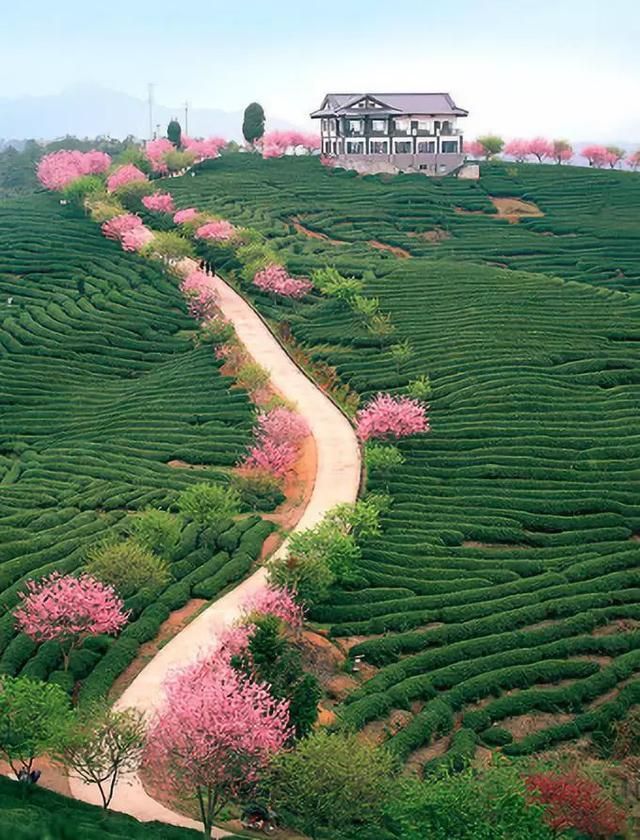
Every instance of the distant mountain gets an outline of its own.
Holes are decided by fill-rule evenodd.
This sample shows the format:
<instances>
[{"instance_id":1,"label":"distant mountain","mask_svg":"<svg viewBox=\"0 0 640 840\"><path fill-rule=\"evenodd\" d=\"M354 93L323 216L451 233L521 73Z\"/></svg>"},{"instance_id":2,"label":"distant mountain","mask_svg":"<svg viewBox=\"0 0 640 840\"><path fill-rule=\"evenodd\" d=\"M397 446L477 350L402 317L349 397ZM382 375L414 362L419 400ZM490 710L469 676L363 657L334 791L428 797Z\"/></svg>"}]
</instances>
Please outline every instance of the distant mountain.
<instances>
[{"instance_id":1,"label":"distant mountain","mask_svg":"<svg viewBox=\"0 0 640 840\"><path fill-rule=\"evenodd\" d=\"M140 138L147 138L149 130L148 108L146 100L95 85L77 85L54 95L21 97L16 99L0 98L0 136L7 138L32 138L40 140L52 140L69 134L79 137L94 137L100 135L122 138L131 135ZM243 110L231 111L193 108L189 110L189 134L193 136L220 135L228 139L241 140ZM155 104L153 108L153 125L160 124L162 134L170 118L177 117L184 124L182 107ZM295 128L292 124L267 114L267 130Z\"/></svg>"}]
</instances>

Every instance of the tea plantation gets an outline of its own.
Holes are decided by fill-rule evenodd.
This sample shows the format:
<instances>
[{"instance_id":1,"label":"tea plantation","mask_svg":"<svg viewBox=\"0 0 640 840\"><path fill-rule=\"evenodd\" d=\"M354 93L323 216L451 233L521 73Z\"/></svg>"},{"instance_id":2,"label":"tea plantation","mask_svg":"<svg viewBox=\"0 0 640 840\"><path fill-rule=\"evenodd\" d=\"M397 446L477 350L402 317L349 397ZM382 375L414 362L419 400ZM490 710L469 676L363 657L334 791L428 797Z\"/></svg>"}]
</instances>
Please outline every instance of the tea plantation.
<instances>
[{"instance_id":1,"label":"tea plantation","mask_svg":"<svg viewBox=\"0 0 640 840\"><path fill-rule=\"evenodd\" d=\"M104 696L114 680L135 657L141 642L154 638L163 620L193 597L211 598L247 573L272 525L253 515L213 535L192 522L185 525L171 560L172 581L157 600L135 595L126 602L133 618L119 638L95 637L73 654L69 672L62 673L60 646L50 642L37 647L27 636L15 632L11 611L26 580L57 570L65 573L80 568L90 547L121 530L129 513L150 507L170 508L183 488L203 479L224 480L248 441L254 415L247 396L222 375L210 348L195 349L188 335L194 328L176 283L149 261L123 254L118 245L103 238L97 226L46 194L0 204L0 605L0 672L56 680L70 690L81 680L80 700Z\"/></svg>"},{"instance_id":2,"label":"tea plantation","mask_svg":"<svg viewBox=\"0 0 640 840\"><path fill-rule=\"evenodd\" d=\"M341 303L313 297L303 304L275 309L264 297L254 299L268 316L283 321L312 358L335 367L341 380L365 398L379 390L401 392L411 380L427 372L432 380L431 433L399 443L405 464L369 477L369 488L387 490L394 499L380 538L368 541L359 570L359 587L337 592L311 614L336 637L351 638L351 653L380 669L347 698L340 710L343 720L359 729L397 709L410 709L413 717L388 742L401 758L454 729L450 750L470 754L478 741L500 745L511 755L528 754L602 730L640 700L640 295L633 291L640 279L640 175L545 166L495 164L485 167L479 183L418 177L361 177L324 169L316 159L263 160L235 154L205 165L196 175L164 182L181 206L212 210L265 233L293 273L304 274L327 263L366 280L366 295L379 297L381 310L391 315L396 333L383 339L374 338ZM513 222L498 217L492 197L519 198L536 205L543 214ZM412 356L398 368L388 345L408 339ZM546 712L541 724L518 734L518 717ZM405 249L408 259L380 249L380 243Z\"/></svg>"}]
</instances>

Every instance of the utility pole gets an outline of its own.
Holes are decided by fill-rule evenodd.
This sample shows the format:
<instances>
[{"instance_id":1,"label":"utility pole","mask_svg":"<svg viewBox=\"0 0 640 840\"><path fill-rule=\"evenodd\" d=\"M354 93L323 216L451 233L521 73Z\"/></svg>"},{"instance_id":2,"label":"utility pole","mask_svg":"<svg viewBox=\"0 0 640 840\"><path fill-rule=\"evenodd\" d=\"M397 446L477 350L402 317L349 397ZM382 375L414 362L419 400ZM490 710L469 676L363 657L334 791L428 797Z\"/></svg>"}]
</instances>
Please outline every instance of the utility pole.
<instances>
[{"instance_id":1,"label":"utility pole","mask_svg":"<svg viewBox=\"0 0 640 840\"><path fill-rule=\"evenodd\" d=\"M189 102L185 100L184 105L184 132L188 137L188 118Z\"/></svg>"},{"instance_id":2,"label":"utility pole","mask_svg":"<svg viewBox=\"0 0 640 840\"><path fill-rule=\"evenodd\" d=\"M154 83L148 83L148 112L149 130L148 134L149 140L153 139L153 95Z\"/></svg>"}]
</instances>

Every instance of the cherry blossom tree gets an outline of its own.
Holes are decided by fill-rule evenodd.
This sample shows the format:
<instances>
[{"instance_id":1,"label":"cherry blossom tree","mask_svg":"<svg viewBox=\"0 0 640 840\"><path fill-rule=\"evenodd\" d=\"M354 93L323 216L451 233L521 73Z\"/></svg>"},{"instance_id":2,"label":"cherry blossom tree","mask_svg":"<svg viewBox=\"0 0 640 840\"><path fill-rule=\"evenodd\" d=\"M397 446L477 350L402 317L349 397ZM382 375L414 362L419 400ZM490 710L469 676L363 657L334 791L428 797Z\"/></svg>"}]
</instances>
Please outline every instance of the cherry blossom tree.
<instances>
[{"instance_id":1,"label":"cherry blossom tree","mask_svg":"<svg viewBox=\"0 0 640 840\"><path fill-rule=\"evenodd\" d=\"M168 166L166 160L167 155L175 150L174 144L169 140L165 138L159 138L155 140L148 141L145 147L145 153L151 165L153 171L159 173L164 174L168 172Z\"/></svg>"},{"instance_id":2,"label":"cherry blossom tree","mask_svg":"<svg viewBox=\"0 0 640 840\"><path fill-rule=\"evenodd\" d=\"M122 240L124 234L138 227L142 226L142 220L136 215L130 213L126 213L114 217L106 221L101 225L101 229L105 237L118 241Z\"/></svg>"},{"instance_id":3,"label":"cherry blossom tree","mask_svg":"<svg viewBox=\"0 0 640 840\"><path fill-rule=\"evenodd\" d=\"M197 162L209 159L214 159L218 157L221 149L225 146L227 142L224 138L218 137L212 137L205 139L196 139L183 135L182 140L183 148L194 155Z\"/></svg>"},{"instance_id":4,"label":"cherry blossom tree","mask_svg":"<svg viewBox=\"0 0 640 840\"><path fill-rule=\"evenodd\" d=\"M295 593L287 587L268 584L245 600L240 608L245 616L250 617L255 614L275 616L295 630L301 629L304 616L304 608L295 600Z\"/></svg>"},{"instance_id":5,"label":"cherry blossom tree","mask_svg":"<svg viewBox=\"0 0 640 840\"><path fill-rule=\"evenodd\" d=\"M640 167L640 150L638 150L628 156L627 163L634 171Z\"/></svg>"},{"instance_id":6,"label":"cherry blossom tree","mask_svg":"<svg viewBox=\"0 0 640 840\"><path fill-rule=\"evenodd\" d=\"M208 222L200 226L196 231L195 236L201 239L216 241L226 241L232 238L238 232L236 227L226 220L221 219Z\"/></svg>"},{"instance_id":7,"label":"cherry blossom tree","mask_svg":"<svg viewBox=\"0 0 640 840\"><path fill-rule=\"evenodd\" d=\"M544 158L549 158L553 156L553 147L550 141L542 137L536 137L528 142L528 150L530 154L536 157L540 164Z\"/></svg>"},{"instance_id":8,"label":"cherry blossom tree","mask_svg":"<svg viewBox=\"0 0 640 840\"><path fill-rule=\"evenodd\" d=\"M261 771L275 754L284 747L291 734L289 719L289 701L274 700L265 684L258 683L234 670L224 658L215 657L196 663L170 677L164 684L165 701L150 725L144 760L150 771L164 784L168 782L174 793L185 798L197 795L205 837L210 837L214 818L230 800L249 795L255 788Z\"/></svg>"},{"instance_id":9,"label":"cherry blossom tree","mask_svg":"<svg viewBox=\"0 0 640 840\"><path fill-rule=\"evenodd\" d=\"M590 166L595 167L602 167L607 161L607 150L604 146L598 145L590 145L583 148L580 153L580 154L588 160Z\"/></svg>"},{"instance_id":10,"label":"cherry blossom tree","mask_svg":"<svg viewBox=\"0 0 640 840\"><path fill-rule=\"evenodd\" d=\"M180 288L183 294L187 297L189 313L195 319L201 321L206 321L212 318L215 314L217 303L217 298L215 292L211 286L211 280L203 271L196 269L188 274L182 282Z\"/></svg>"},{"instance_id":11,"label":"cherry blossom tree","mask_svg":"<svg viewBox=\"0 0 640 840\"><path fill-rule=\"evenodd\" d=\"M606 146L606 151L605 162L613 169L625 158L626 154L625 150L615 145Z\"/></svg>"},{"instance_id":12,"label":"cherry blossom tree","mask_svg":"<svg viewBox=\"0 0 640 840\"><path fill-rule=\"evenodd\" d=\"M552 141L552 156L558 165L560 165L571 160L574 153L572 147L568 141L560 139L556 139Z\"/></svg>"},{"instance_id":13,"label":"cherry blossom tree","mask_svg":"<svg viewBox=\"0 0 640 840\"><path fill-rule=\"evenodd\" d=\"M121 243L123 250L130 252L140 252L153 241L154 235L152 231L144 225L140 225L132 228L124 233L121 238Z\"/></svg>"},{"instance_id":14,"label":"cherry blossom tree","mask_svg":"<svg viewBox=\"0 0 640 840\"><path fill-rule=\"evenodd\" d=\"M519 162L525 161L530 152L529 141L521 139L513 139L506 144L504 148L504 153Z\"/></svg>"},{"instance_id":15,"label":"cherry blossom tree","mask_svg":"<svg viewBox=\"0 0 640 840\"><path fill-rule=\"evenodd\" d=\"M307 278L295 278L290 276L284 267L276 264L271 264L255 274L253 281L254 285L261 290L272 294L295 299L301 298L313 288L313 284Z\"/></svg>"},{"instance_id":16,"label":"cherry blossom tree","mask_svg":"<svg viewBox=\"0 0 640 840\"><path fill-rule=\"evenodd\" d=\"M464 141L463 149L466 155L472 158L477 159L483 157L485 153L484 147L482 145L477 139L472 141Z\"/></svg>"},{"instance_id":17,"label":"cherry blossom tree","mask_svg":"<svg viewBox=\"0 0 640 840\"><path fill-rule=\"evenodd\" d=\"M297 446L310 433L310 429L305 419L300 415L284 407L278 407L258 415L256 435L260 440L269 439L278 444L287 442Z\"/></svg>"},{"instance_id":18,"label":"cherry blossom tree","mask_svg":"<svg viewBox=\"0 0 640 840\"><path fill-rule=\"evenodd\" d=\"M105 173L111 163L111 159L108 154L95 150L87 152L60 150L46 155L40 161L37 168L37 176L42 185L48 190L61 190L73 181L86 175Z\"/></svg>"},{"instance_id":19,"label":"cherry blossom tree","mask_svg":"<svg viewBox=\"0 0 640 840\"><path fill-rule=\"evenodd\" d=\"M65 671L68 667L69 655L88 635L115 634L126 624L129 615L124 609L123 603L113 588L85 574L76 577L55 572L39 580L30 580L27 584L27 591L19 594L22 604L14 611L17 627L36 642L56 641L61 645Z\"/></svg>"},{"instance_id":20,"label":"cherry blossom tree","mask_svg":"<svg viewBox=\"0 0 640 840\"><path fill-rule=\"evenodd\" d=\"M294 465L297 455L296 446L288 442L276 443L268 438L258 442L251 446L241 466L251 470L257 470L264 471L278 477L282 477Z\"/></svg>"},{"instance_id":21,"label":"cherry blossom tree","mask_svg":"<svg viewBox=\"0 0 640 840\"><path fill-rule=\"evenodd\" d=\"M425 405L418 400L403 396L395 397L389 394L378 393L357 415L357 428L360 438L365 441L374 438L399 438L423 432L428 432L430 428Z\"/></svg>"},{"instance_id":22,"label":"cherry blossom tree","mask_svg":"<svg viewBox=\"0 0 640 840\"><path fill-rule=\"evenodd\" d=\"M164 193L157 191L150 195L142 197L142 203L146 209L154 212L167 213L173 213L175 209L173 199L170 193Z\"/></svg>"},{"instance_id":23,"label":"cherry blossom tree","mask_svg":"<svg viewBox=\"0 0 640 840\"><path fill-rule=\"evenodd\" d=\"M107 189L110 193L127 184L138 181L144 181L148 180L145 174L137 167L133 164L126 164L116 168L107 179Z\"/></svg>"},{"instance_id":24,"label":"cherry blossom tree","mask_svg":"<svg viewBox=\"0 0 640 840\"><path fill-rule=\"evenodd\" d=\"M195 208L187 208L176 211L173 217L174 224L181 224L192 221L199 215L199 211Z\"/></svg>"}]
</instances>

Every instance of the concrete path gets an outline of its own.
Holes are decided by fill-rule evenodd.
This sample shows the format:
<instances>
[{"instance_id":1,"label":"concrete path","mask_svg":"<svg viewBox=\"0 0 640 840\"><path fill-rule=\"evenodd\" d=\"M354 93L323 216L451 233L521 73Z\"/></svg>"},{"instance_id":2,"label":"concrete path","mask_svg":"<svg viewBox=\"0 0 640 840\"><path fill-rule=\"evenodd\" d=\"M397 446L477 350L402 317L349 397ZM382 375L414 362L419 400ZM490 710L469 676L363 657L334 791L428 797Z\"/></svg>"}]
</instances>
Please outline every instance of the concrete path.
<instances>
[{"instance_id":1,"label":"concrete path","mask_svg":"<svg viewBox=\"0 0 640 840\"><path fill-rule=\"evenodd\" d=\"M314 385L289 357L253 309L222 279L216 277L210 279L223 313L234 325L237 335L249 354L269 372L272 384L288 400L296 404L298 412L305 417L315 439L317 454L317 472L311 498L295 530L302 530L317 524L328 510L340 502L355 502L360 482L360 450L354 429L346 418L326 395ZM183 667L214 647L220 631L238 617L241 605L249 595L262 587L266 577L263 568L259 570L209 607L159 651L118 700L116 708L135 707L151 715L163 700L163 682L171 671ZM201 828L200 824L169 810L147 795L136 773L118 783L111 807L145 821L156 820L186 827ZM73 797L98 804L95 787L84 785L80 780L70 778ZM288 550L286 541L275 554L279 556ZM227 832L216 830L214 837L228 836Z\"/></svg>"}]
</instances>

